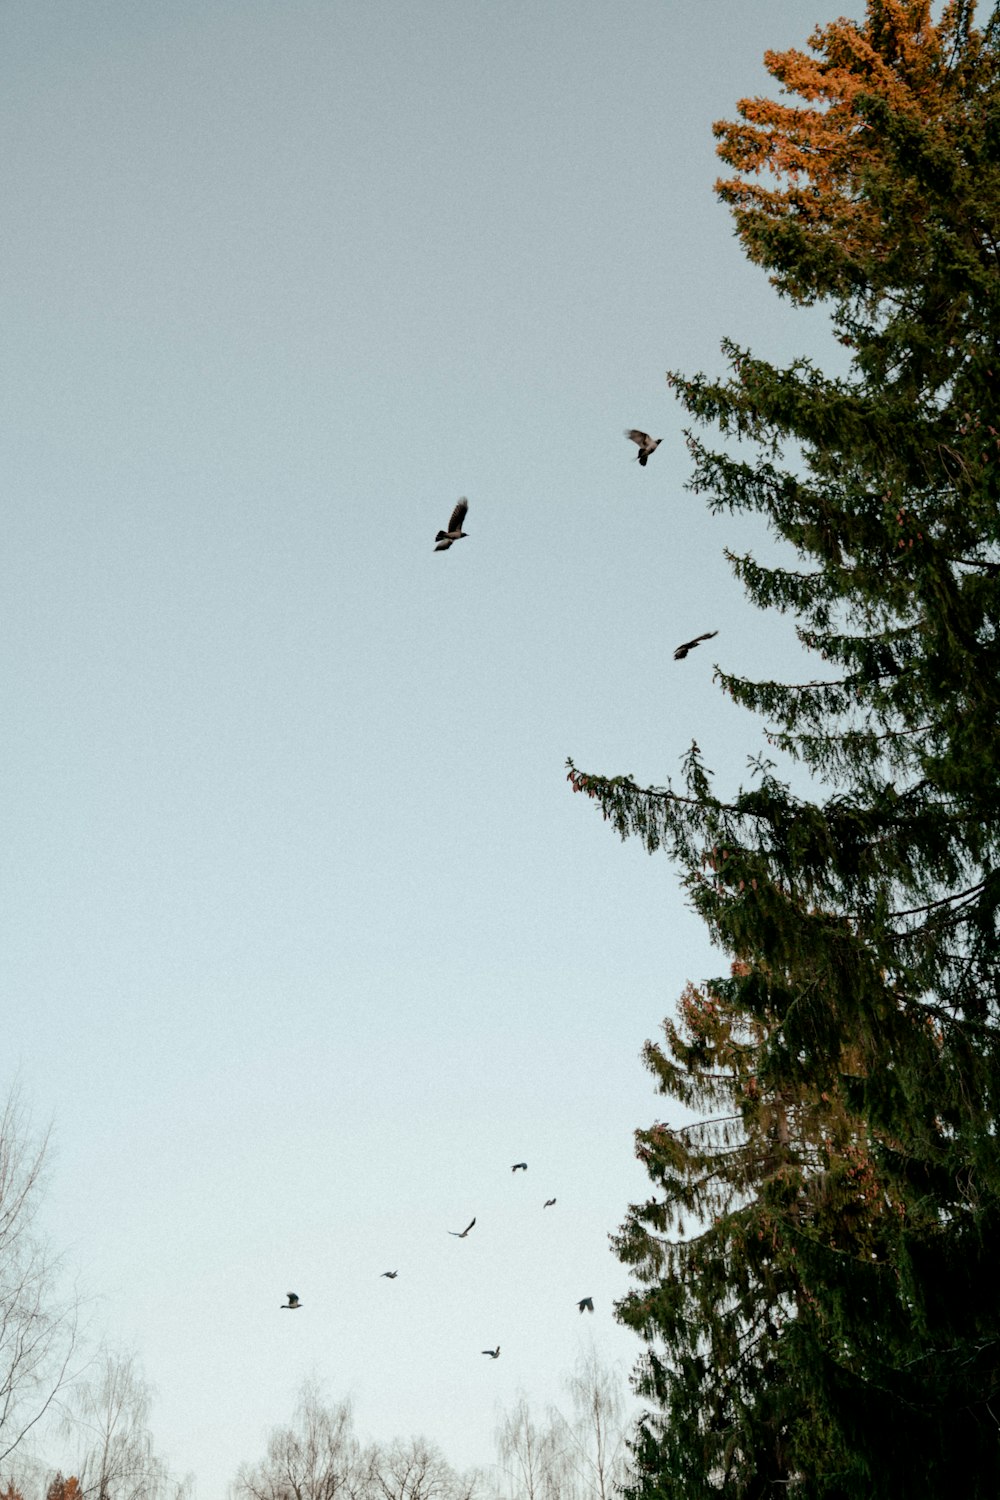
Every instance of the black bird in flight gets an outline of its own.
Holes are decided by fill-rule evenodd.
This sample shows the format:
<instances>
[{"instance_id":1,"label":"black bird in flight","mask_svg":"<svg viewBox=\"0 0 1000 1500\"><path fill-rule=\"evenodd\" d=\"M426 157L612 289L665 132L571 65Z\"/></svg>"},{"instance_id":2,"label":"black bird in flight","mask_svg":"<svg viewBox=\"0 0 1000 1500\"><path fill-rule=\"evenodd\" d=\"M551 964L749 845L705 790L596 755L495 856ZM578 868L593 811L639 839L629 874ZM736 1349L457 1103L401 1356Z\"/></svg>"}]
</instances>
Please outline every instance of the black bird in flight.
<instances>
[{"instance_id":1,"label":"black bird in flight","mask_svg":"<svg viewBox=\"0 0 1000 1500\"><path fill-rule=\"evenodd\" d=\"M676 648L674 655L674 660L680 660L686 657L689 651L698 645L699 642L713 638L719 633L715 630L698 636Z\"/></svg>"},{"instance_id":2,"label":"black bird in flight","mask_svg":"<svg viewBox=\"0 0 1000 1500\"><path fill-rule=\"evenodd\" d=\"M298 1295L293 1292L286 1293L288 1299L287 1303L281 1305L281 1310L296 1310L302 1306Z\"/></svg>"},{"instance_id":3,"label":"black bird in flight","mask_svg":"<svg viewBox=\"0 0 1000 1500\"><path fill-rule=\"evenodd\" d=\"M487 1355L493 1359L499 1358L500 1352L500 1346L498 1345L495 1350L483 1350L481 1354Z\"/></svg>"},{"instance_id":4,"label":"black bird in flight","mask_svg":"<svg viewBox=\"0 0 1000 1500\"><path fill-rule=\"evenodd\" d=\"M585 1297L578 1302L578 1309L581 1314L586 1310L587 1310L593 1313L594 1309L592 1297Z\"/></svg>"},{"instance_id":5,"label":"black bird in flight","mask_svg":"<svg viewBox=\"0 0 1000 1500\"><path fill-rule=\"evenodd\" d=\"M463 1238L466 1237L476 1222L476 1218L474 1217L467 1227L462 1232L448 1231L451 1236Z\"/></svg>"},{"instance_id":6,"label":"black bird in flight","mask_svg":"<svg viewBox=\"0 0 1000 1500\"><path fill-rule=\"evenodd\" d=\"M395 1279L398 1275L398 1271L394 1270L395 1271L389 1271L382 1273L380 1279L385 1278L391 1279Z\"/></svg>"},{"instance_id":7,"label":"black bird in flight","mask_svg":"<svg viewBox=\"0 0 1000 1500\"><path fill-rule=\"evenodd\" d=\"M543 1206L545 1208L556 1205L556 1200L557 1199L553 1198L546 1201Z\"/></svg>"},{"instance_id":8,"label":"black bird in flight","mask_svg":"<svg viewBox=\"0 0 1000 1500\"><path fill-rule=\"evenodd\" d=\"M463 497L457 503L450 518L447 530L437 532L435 550L446 550L456 541L468 535L461 529L468 510L468 500Z\"/></svg>"},{"instance_id":9,"label":"black bird in flight","mask_svg":"<svg viewBox=\"0 0 1000 1500\"><path fill-rule=\"evenodd\" d=\"M515 1172L519 1170L527 1170L527 1162L520 1162L512 1165L511 1172Z\"/></svg>"},{"instance_id":10,"label":"black bird in flight","mask_svg":"<svg viewBox=\"0 0 1000 1500\"><path fill-rule=\"evenodd\" d=\"M651 438L650 435L637 429L627 429L624 434L639 446L639 452L637 456L640 466L645 466L649 458L663 440L659 438Z\"/></svg>"}]
</instances>

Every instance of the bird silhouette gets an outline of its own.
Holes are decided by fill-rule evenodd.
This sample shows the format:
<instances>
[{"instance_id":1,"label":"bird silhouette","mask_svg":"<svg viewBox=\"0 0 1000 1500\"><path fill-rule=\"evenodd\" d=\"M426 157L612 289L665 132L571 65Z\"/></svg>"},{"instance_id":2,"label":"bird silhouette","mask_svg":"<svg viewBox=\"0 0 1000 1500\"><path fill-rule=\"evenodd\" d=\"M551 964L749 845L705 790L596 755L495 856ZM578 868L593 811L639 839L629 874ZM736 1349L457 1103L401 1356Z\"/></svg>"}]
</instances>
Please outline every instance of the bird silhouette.
<instances>
[{"instance_id":1,"label":"bird silhouette","mask_svg":"<svg viewBox=\"0 0 1000 1500\"><path fill-rule=\"evenodd\" d=\"M553 1199L546 1200L543 1206L545 1208L556 1205L556 1198L551 1198Z\"/></svg>"},{"instance_id":2,"label":"bird silhouette","mask_svg":"<svg viewBox=\"0 0 1000 1500\"><path fill-rule=\"evenodd\" d=\"M512 1165L511 1171L514 1172L520 1170L527 1171L527 1162L520 1162Z\"/></svg>"},{"instance_id":3,"label":"bird silhouette","mask_svg":"<svg viewBox=\"0 0 1000 1500\"><path fill-rule=\"evenodd\" d=\"M281 1305L281 1310L296 1310L302 1306L298 1295L293 1292L286 1293L288 1299L287 1303Z\"/></svg>"},{"instance_id":4,"label":"bird silhouette","mask_svg":"<svg viewBox=\"0 0 1000 1500\"><path fill-rule=\"evenodd\" d=\"M447 530L437 532L435 550L448 550L452 543L468 535L461 529L468 510L468 500L463 497L457 503L450 518Z\"/></svg>"},{"instance_id":5,"label":"bird silhouette","mask_svg":"<svg viewBox=\"0 0 1000 1500\"><path fill-rule=\"evenodd\" d=\"M627 429L624 434L639 446L639 452L637 456L640 466L645 466L649 458L663 440L659 438L651 438L650 435L637 429Z\"/></svg>"},{"instance_id":6,"label":"bird silhouette","mask_svg":"<svg viewBox=\"0 0 1000 1500\"><path fill-rule=\"evenodd\" d=\"M449 1231L448 1233L453 1236L462 1238L466 1237L476 1222L476 1218L474 1217L467 1227L462 1232Z\"/></svg>"},{"instance_id":7,"label":"bird silhouette","mask_svg":"<svg viewBox=\"0 0 1000 1500\"><path fill-rule=\"evenodd\" d=\"M487 1355L493 1359L499 1358L500 1352L500 1346L498 1345L495 1350L483 1350L481 1354Z\"/></svg>"},{"instance_id":8,"label":"bird silhouette","mask_svg":"<svg viewBox=\"0 0 1000 1500\"><path fill-rule=\"evenodd\" d=\"M594 1309L593 1300L589 1297L585 1297L578 1302L578 1309L581 1314L586 1310L593 1313Z\"/></svg>"},{"instance_id":9,"label":"bird silhouette","mask_svg":"<svg viewBox=\"0 0 1000 1500\"><path fill-rule=\"evenodd\" d=\"M684 643L674 651L674 660L680 660L685 658L689 651L697 646L699 642L713 638L719 633L716 629L715 631L707 632Z\"/></svg>"},{"instance_id":10,"label":"bird silhouette","mask_svg":"<svg viewBox=\"0 0 1000 1500\"><path fill-rule=\"evenodd\" d=\"M380 1279L385 1278L391 1279L395 1279L398 1275L398 1271L394 1270L395 1271L389 1271L382 1273Z\"/></svg>"}]
</instances>

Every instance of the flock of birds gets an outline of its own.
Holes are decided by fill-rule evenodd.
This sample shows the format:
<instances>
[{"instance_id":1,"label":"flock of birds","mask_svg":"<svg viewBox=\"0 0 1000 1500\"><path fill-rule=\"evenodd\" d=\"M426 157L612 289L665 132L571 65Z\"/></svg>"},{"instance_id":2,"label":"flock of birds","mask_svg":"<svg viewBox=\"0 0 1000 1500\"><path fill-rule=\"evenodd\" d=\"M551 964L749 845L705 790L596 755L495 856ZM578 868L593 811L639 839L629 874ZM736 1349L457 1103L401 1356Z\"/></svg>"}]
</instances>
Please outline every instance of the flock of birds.
<instances>
[{"instance_id":1,"label":"flock of birds","mask_svg":"<svg viewBox=\"0 0 1000 1500\"><path fill-rule=\"evenodd\" d=\"M470 505L467 498L463 497L455 505L446 529L437 531L434 551L446 551L454 544L468 535L462 528ZM638 446L637 460L643 468L662 441L638 429L626 429L625 436ZM701 642L715 637L719 631L707 631L681 644L674 650L674 660L681 660ZM287 1302L281 1305L281 1310L299 1310L303 1305L300 1298L295 1292L287 1292ZM578 1311L594 1313L594 1302L588 1295L577 1302ZM474 1217L462 1231L447 1231L453 1237L465 1239L477 1223ZM500 1344L494 1348L482 1350L482 1354L496 1360L500 1355ZM389 1270L379 1274L381 1279L395 1280L399 1274L398 1270ZM527 1162L517 1162L512 1165L511 1172L527 1171ZM542 1207L546 1209L556 1205L556 1198L548 1198Z\"/></svg>"},{"instance_id":2,"label":"flock of birds","mask_svg":"<svg viewBox=\"0 0 1000 1500\"><path fill-rule=\"evenodd\" d=\"M280 1305L280 1310L298 1310L304 1305L297 1293L288 1291L286 1303ZM589 1295L579 1300L576 1304L580 1313L587 1311L594 1313L594 1302ZM475 1215L468 1225L461 1231L447 1231L453 1237L465 1239L476 1224ZM500 1344L493 1349L485 1349L480 1353L495 1360L500 1357ZM396 1279L399 1274L398 1269L380 1273L379 1279ZM513 1163L511 1172L527 1171L527 1162ZM549 1198L542 1206L546 1209L556 1204L556 1198Z\"/></svg>"},{"instance_id":3,"label":"flock of birds","mask_svg":"<svg viewBox=\"0 0 1000 1500\"><path fill-rule=\"evenodd\" d=\"M434 551L447 551L453 544L467 535L462 528L470 505L464 496L457 503L448 522L447 529L437 531ZM638 445L637 461L643 468L662 441L638 429L625 429L625 436ZM714 638L719 632L709 631L695 637L677 647L674 652L674 660L681 660L702 641Z\"/></svg>"}]
</instances>

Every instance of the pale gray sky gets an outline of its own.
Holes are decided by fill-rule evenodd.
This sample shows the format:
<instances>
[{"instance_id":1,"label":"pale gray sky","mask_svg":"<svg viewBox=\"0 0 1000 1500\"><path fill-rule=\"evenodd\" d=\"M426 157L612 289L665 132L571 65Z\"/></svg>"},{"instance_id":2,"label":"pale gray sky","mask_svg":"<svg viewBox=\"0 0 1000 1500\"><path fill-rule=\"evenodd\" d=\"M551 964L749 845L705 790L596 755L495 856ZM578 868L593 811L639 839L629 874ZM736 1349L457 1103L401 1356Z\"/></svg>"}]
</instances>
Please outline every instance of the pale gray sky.
<instances>
[{"instance_id":1,"label":"pale gray sky","mask_svg":"<svg viewBox=\"0 0 1000 1500\"><path fill-rule=\"evenodd\" d=\"M662 782L695 736L729 785L761 743L758 728L712 687L712 664L763 674L794 657L788 624L752 615L720 554L760 535L747 521L714 520L682 486L690 469L665 369L719 369L724 334L780 359L818 344L820 319L784 308L742 256L714 195L713 121L767 86L762 51L804 42L821 14L813 0L644 0L626 8L600 0L385 0L8 0L0 12L3 531L2 1086L19 1076L38 1120L56 1127L45 1219L95 1305L94 1324L137 1346L156 1391L157 1444L213 1500L291 1410L301 1377L314 1371L334 1396L353 1394L363 1436L426 1433L458 1464L490 1461L497 1400L553 1399L585 1340L628 1368L640 1348L610 1317L627 1281L606 1240L647 1184L632 1155L632 1131L663 1112L637 1056L685 982L718 969L668 862L621 844L564 781L564 761ZM467 541L435 555L433 534L468 495ZM644 470L622 431L634 424L665 440ZM674 664L677 642L716 627L719 637ZM288 1320L277 1309L291 1287L305 1306Z\"/></svg>"}]
</instances>

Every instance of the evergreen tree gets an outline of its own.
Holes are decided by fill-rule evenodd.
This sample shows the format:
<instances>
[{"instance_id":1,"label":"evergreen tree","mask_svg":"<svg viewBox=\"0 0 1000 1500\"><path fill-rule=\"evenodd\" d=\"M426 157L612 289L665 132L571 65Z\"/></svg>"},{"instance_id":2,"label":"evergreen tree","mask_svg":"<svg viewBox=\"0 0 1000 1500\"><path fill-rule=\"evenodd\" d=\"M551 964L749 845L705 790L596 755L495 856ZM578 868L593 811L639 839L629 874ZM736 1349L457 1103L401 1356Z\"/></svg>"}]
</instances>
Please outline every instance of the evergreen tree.
<instances>
[{"instance_id":1,"label":"evergreen tree","mask_svg":"<svg viewBox=\"0 0 1000 1500\"><path fill-rule=\"evenodd\" d=\"M1000 894L1000 508L1000 7L977 29L973 0L953 0L935 23L928 0L869 0L864 23L837 21L812 35L809 53L767 54L769 72L803 103L742 100L739 121L716 126L721 157L739 173L772 172L776 187L740 176L719 184L747 253L794 303L823 302L850 357L849 375L832 379L805 358L782 370L727 344L728 377L667 377L694 422L753 446L752 461L691 434L695 489L716 509L758 511L795 554L795 565L763 567L751 554L730 559L753 604L793 613L801 641L825 663L817 680L793 685L721 675L722 688L765 719L772 743L814 774L815 796L796 796L766 760L732 797L717 796L696 744L685 761L683 790L569 770L573 788L596 798L619 832L671 853L731 971L682 996L680 1017L646 1056L664 1092L703 1114L703 1123L677 1131L658 1124L637 1137L655 1194L632 1209L617 1246L640 1284L619 1311L649 1342L639 1389L652 1403L636 1440L637 1496L746 1496L790 1490L817 1496L991 1495L1000 1491L1000 1315L995 1248L1000 1230L1000 947L996 923Z\"/></svg>"}]
</instances>

